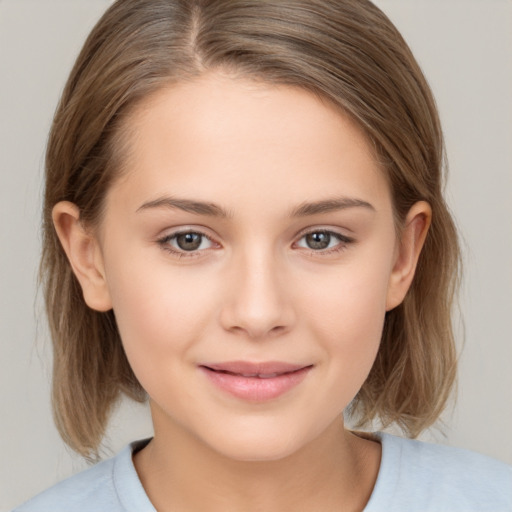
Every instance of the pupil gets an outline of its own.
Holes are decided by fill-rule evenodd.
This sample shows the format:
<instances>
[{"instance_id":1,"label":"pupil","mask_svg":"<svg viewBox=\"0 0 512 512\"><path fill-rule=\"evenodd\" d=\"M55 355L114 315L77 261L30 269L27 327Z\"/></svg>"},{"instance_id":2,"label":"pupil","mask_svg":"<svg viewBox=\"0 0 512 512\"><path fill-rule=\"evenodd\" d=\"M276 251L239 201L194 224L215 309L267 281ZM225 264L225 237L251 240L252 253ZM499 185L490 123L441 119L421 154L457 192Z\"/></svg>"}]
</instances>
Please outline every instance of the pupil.
<instances>
[{"instance_id":1,"label":"pupil","mask_svg":"<svg viewBox=\"0 0 512 512\"><path fill-rule=\"evenodd\" d=\"M201 244L201 239L202 235L195 233L187 233L178 235L176 241L181 250L190 251L198 249Z\"/></svg>"},{"instance_id":2,"label":"pupil","mask_svg":"<svg viewBox=\"0 0 512 512\"><path fill-rule=\"evenodd\" d=\"M311 233L306 236L307 245L312 249L324 249L328 247L330 242L331 237L329 233L316 232L318 233Z\"/></svg>"}]
</instances>

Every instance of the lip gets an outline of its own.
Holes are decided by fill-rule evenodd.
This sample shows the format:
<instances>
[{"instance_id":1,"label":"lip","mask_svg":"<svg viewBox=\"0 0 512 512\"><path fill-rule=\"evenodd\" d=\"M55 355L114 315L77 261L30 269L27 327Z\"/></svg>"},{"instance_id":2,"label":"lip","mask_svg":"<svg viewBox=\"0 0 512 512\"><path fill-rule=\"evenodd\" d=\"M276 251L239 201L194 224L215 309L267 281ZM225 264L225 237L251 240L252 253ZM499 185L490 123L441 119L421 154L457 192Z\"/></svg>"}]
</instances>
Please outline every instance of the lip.
<instances>
[{"instance_id":1,"label":"lip","mask_svg":"<svg viewBox=\"0 0 512 512\"><path fill-rule=\"evenodd\" d=\"M223 391L241 399L254 402L262 402L274 399L286 393L302 382L314 365L304 365L275 361L263 362L231 361L218 363L207 363L199 365L199 368L212 384Z\"/></svg>"}]
</instances>

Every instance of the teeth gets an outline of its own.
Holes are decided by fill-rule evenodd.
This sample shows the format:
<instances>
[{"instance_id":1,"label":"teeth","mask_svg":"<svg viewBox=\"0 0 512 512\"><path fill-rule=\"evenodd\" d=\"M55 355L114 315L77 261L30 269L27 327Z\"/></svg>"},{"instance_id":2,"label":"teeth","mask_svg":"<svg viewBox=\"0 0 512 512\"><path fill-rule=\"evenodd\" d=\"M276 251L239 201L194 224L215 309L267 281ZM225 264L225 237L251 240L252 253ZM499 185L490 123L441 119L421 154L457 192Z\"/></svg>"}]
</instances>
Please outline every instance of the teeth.
<instances>
[{"instance_id":1,"label":"teeth","mask_svg":"<svg viewBox=\"0 0 512 512\"><path fill-rule=\"evenodd\" d=\"M277 373L268 373L264 374L260 373L238 373L232 372L225 370L215 370L210 368L211 371L216 371L214 372L229 374L227 375L240 376L246 378L255 378L268 379L277 377L284 374L289 372Z\"/></svg>"},{"instance_id":2,"label":"teeth","mask_svg":"<svg viewBox=\"0 0 512 512\"><path fill-rule=\"evenodd\" d=\"M264 379L273 378L279 375L277 373L263 374L257 374L252 373L254 374L241 374L241 376L245 377L252 378L256 377Z\"/></svg>"}]
</instances>

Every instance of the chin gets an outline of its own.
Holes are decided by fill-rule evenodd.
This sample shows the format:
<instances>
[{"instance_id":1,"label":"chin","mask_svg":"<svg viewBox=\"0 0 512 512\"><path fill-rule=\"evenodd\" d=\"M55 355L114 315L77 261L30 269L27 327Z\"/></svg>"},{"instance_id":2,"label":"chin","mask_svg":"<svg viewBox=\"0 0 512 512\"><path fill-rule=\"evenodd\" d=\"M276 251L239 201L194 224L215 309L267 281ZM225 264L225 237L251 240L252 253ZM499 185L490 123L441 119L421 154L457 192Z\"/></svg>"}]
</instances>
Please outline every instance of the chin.
<instances>
[{"instance_id":1,"label":"chin","mask_svg":"<svg viewBox=\"0 0 512 512\"><path fill-rule=\"evenodd\" d=\"M296 432L287 425L271 425L275 428L266 428L262 425L252 425L251 427L231 429L226 429L221 433L210 432L209 439L203 439L209 447L221 455L232 460L243 462L268 462L282 460L298 452L310 443L317 436L308 431Z\"/></svg>"},{"instance_id":2,"label":"chin","mask_svg":"<svg viewBox=\"0 0 512 512\"><path fill-rule=\"evenodd\" d=\"M226 458L241 462L270 462L284 459L292 455L300 449L300 445L296 445L288 441L286 442L280 439L270 440L267 439L263 440L259 439L252 442L244 441L232 443L228 446L221 447L217 447L217 451Z\"/></svg>"}]
</instances>

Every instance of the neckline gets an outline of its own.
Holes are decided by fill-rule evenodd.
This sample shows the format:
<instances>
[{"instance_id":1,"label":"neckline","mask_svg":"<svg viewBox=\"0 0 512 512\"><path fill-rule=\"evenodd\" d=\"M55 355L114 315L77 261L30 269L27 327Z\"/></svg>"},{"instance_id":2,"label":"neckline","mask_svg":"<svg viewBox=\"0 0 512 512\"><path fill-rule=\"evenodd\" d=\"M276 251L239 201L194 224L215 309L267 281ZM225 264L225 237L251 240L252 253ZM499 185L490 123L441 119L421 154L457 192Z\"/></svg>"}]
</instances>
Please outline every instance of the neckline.
<instances>
[{"instance_id":1,"label":"neckline","mask_svg":"<svg viewBox=\"0 0 512 512\"><path fill-rule=\"evenodd\" d=\"M114 460L113 475L114 486L118 500L127 512L156 512L143 487L133 463L133 455L144 448L151 441L151 437L143 440L132 442L123 449ZM377 512L392 508L392 497L395 493L399 478L401 455L401 446L397 437L383 432L362 433L379 442L382 448L380 465L374 487L367 503L362 512Z\"/></svg>"},{"instance_id":2,"label":"neckline","mask_svg":"<svg viewBox=\"0 0 512 512\"><path fill-rule=\"evenodd\" d=\"M377 432L370 435L380 442L382 448L380 465L376 481L369 500L362 512L380 512L383 510L393 510L393 496L395 495L400 477L402 453L402 438L383 432Z\"/></svg>"}]
</instances>

